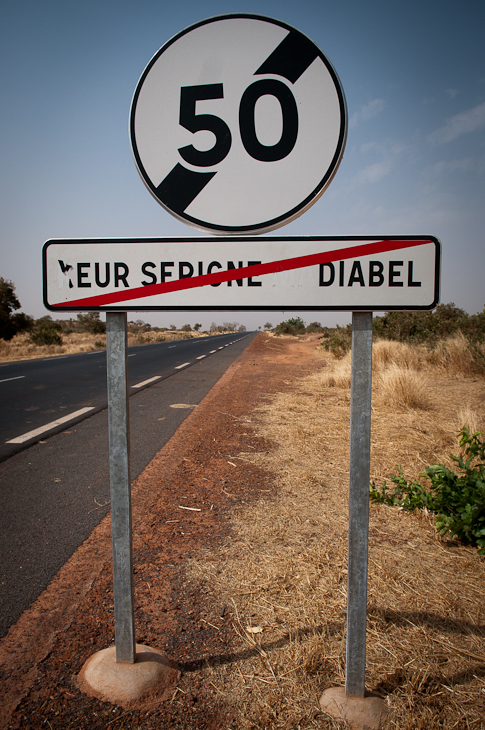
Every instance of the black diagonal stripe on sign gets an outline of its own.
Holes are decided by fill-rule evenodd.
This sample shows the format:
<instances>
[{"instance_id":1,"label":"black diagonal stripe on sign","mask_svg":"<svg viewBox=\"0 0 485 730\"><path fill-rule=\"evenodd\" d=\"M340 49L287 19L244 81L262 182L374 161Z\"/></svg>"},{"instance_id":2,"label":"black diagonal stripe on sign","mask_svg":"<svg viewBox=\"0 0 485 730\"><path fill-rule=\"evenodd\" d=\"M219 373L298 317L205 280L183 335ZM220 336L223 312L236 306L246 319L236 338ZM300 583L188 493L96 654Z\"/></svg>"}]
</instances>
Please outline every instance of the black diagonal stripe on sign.
<instances>
[{"instance_id":1,"label":"black diagonal stripe on sign","mask_svg":"<svg viewBox=\"0 0 485 730\"><path fill-rule=\"evenodd\" d=\"M298 31L292 29L289 33L257 70L254 75L269 74L275 74L283 77L294 83L299 78L315 59L319 54L318 48L306 37Z\"/></svg>"},{"instance_id":2,"label":"black diagonal stripe on sign","mask_svg":"<svg viewBox=\"0 0 485 730\"><path fill-rule=\"evenodd\" d=\"M156 194L160 201L175 213L182 214L185 210L212 178L217 171L204 173L191 171L178 163L164 179L156 189Z\"/></svg>"}]
</instances>

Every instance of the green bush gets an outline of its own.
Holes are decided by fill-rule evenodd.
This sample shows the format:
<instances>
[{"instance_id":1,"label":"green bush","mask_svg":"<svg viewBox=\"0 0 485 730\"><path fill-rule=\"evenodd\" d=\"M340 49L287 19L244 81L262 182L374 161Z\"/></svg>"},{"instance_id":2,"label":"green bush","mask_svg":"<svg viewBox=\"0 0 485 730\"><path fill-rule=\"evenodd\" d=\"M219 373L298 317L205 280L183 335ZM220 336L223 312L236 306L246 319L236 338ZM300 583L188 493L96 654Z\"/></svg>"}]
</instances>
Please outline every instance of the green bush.
<instances>
[{"instance_id":1,"label":"green bush","mask_svg":"<svg viewBox=\"0 0 485 730\"><path fill-rule=\"evenodd\" d=\"M274 332L277 335L281 335L285 334L294 336L300 334L305 334L305 322L299 317L294 317L296 318L291 318L286 321L282 322L275 327Z\"/></svg>"},{"instance_id":2,"label":"green bush","mask_svg":"<svg viewBox=\"0 0 485 730\"><path fill-rule=\"evenodd\" d=\"M100 320L99 312L88 312L86 313L80 313L77 315L77 319L83 329L91 334L102 334L106 333L106 323Z\"/></svg>"},{"instance_id":3,"label":"green bush","mask_svg":"<svg viewBox=\"0 0 485 730\"><path fill-rule=\"evenodd\" d=\"M429 491L424 489L418 481L407 482L399 466L397 475L391 474L394 489L390 492L385 481L381 489L370 485L370 499L374 502L398 506L403 509L410 510L426 508L436 515L435 529L443 536L449 534L465 543L477 545L479 554L485 555L485 443L480 437L482 433L478 432L471 435L467 428L463 427L460 432L459 445L463 452L458 456L449 454L458 467L457 473L441 464L427 466L421 477L427 477L431 483Z\"/></svg>"},{"instance_id":4,"label":"green bush","mask_svg":"<svg viewBox=\"0 0 485 730\"><path fill-rule=\"evenodd\" d=\"M338 325L334 328L329 329L322 335L320 346L324 349L331 352L336 357L339 359L345 356L345 355L351 348L352 327L350 323L344 327Z\"/></svg>"},{"instance_id":5,"label":"green bush","mask_svg":"<svg viewBox=\"0 0 485 730\"><path fill-rule=\"evenodd\" d=\"M306 326L306 333L320 333L324 332L327 328L322 327L321 323L315 321Z\"/></svg>"},{"instance_id":6,"label":"green bush","mask_svg":"<svg viewBox=\"0 0 485 730\"><path fill-rule=\"evenodd\" d=\"M52 328L44 327L39 327L41 328L36 328L30 333L29 338L34 344L39 345L62 345L63 341L61 336L57 330Z\"/></svg>"},{"instance_id":7,"label":"green bush","mask_svg":"<svg viewBox=\"0 0 485 730\"><path fill-rule=\"evenodd\" d=\"M470 315L452 303L438 305L434 311L419 311L411 312L401 311L387 312L383 317L375 317L373 321L373 331L375 335L384 339L420 343L427 343L432 346L438 340L452 336L459 331L471 342L483 343L485 339L485 312Z\"/></svg>"},{"instance_id":8,"label":"green bush","mask_svg":"<svg viewBox=\"0 0 485 730\"><path fill-rule=\"evenodd\" d=\"M62 326L60 322L52 320L51 315L46 315L34 321L35 322L29 336L30 341L37 345L62 345L63 341L61 336Z\"/></svg>"}]
</instances>

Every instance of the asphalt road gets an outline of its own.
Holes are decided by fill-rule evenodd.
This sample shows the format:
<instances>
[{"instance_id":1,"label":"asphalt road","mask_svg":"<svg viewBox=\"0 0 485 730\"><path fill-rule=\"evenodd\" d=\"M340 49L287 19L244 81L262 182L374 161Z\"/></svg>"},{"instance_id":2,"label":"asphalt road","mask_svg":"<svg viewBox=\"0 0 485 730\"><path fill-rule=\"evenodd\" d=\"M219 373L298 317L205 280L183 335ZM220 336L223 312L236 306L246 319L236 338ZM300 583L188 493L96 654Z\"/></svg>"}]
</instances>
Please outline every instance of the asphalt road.
<instances>
[{"instance_id":1,"label":"asphalt road","mask_svg":"<svg viewBox=\"0 0 485 730\"><path fill-rule=\"evenodd\" d=\"M58 432L107 406L106 365L106 355L104 350L36 360L0 364L0 461L52 434ZM128 356L129 380L131 394L159 379L170 377L176 371L213 354L232 343L246 337L247 333L221 335L130 347Z\"/></svg>"},{"instance_id":2,"label":"asphalt road","mask_svg":"<svg viewBox=\"0 0 485 730\"><path fill-rule=\"evenodd\" d=\"M4 635L53 578L57 572L109 510L109 466L107 414L105 394L97 400L87 378L82 380L81 390L86 402L97 406L85 419L65 423L19 445L23 449L0 462L0 513L2 517L0 536L0 637ZM238 335L204 338L206 350L188 348L187 344L198 340L188 340L129 348L129 362L131 393L130 401L131 475L134 480L167 441L191 410L169 407L178 404L197 405L252 339L256 333ZM79 408L80 401L67 394L67 388L58 375L58 385L63 395L50 409L45 390L56 392L55 384L39 388L32 376L31 395L40 392L41 401L24 400L39 405L36 411L27 411L30 430L55 419L59 411L63 414ZM96 376L107 372L102 362L105 352L79 359L84 367L91 361ZM15 398L2 399L0 408L14 407ZM65 368L71 359L77 362L78 356L71 356L62 361ZM138 388L134 386L154 377L158 379ZM45 365L55 361L39 361L41 376ZM5 410L2 410L2 434L5 434ZM7 436L19 434L7 424ZM0 382L4 378L6 368L1 368ZM167 352L175 356L168 365ZM19 374L29 377L27 369Z\"/></svg>"}]
</instances>

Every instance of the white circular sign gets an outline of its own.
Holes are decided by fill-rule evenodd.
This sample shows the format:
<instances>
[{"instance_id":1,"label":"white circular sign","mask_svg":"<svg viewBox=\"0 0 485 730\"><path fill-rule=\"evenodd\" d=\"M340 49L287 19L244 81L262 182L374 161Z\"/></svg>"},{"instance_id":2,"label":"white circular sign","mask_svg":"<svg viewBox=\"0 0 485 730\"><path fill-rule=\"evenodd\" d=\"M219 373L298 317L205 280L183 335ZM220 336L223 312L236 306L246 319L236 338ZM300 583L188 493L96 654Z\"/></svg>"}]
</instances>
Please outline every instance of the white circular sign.
<instances>
[{"instance_id":1,"label":"white circular sign","mask_svg":"<svg viewBox=\"0 0 485 730\"><path fill-rule=\"evenodd\" d=\"M298 217L314 203L330 183L342 158L347 132L346 102L338 77L328 60L315 44L303 34L285 23L257 15L235 14L206 19L186 29L167 42L150 61L136 88L131 111L130 130L133 153L140 175L150 191L162 206L177 218L198 229L224 234L261 233L275 229Z\"/></svg>"}]
</instances>

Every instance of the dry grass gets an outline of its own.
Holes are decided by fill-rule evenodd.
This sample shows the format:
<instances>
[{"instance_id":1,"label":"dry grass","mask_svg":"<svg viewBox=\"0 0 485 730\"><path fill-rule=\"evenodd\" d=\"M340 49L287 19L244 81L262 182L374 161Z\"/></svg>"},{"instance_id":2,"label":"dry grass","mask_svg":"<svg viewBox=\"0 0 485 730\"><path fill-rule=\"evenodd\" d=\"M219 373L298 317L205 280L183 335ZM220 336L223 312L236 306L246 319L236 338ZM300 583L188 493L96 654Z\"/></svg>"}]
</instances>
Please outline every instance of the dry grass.
<instances>
[{"instance_id":1,"label":"dry grass","mask_svg":"<svg viewBox=\"0 0 485 730\"><path fill-rule=\"evenodd\" d=\"M8 362L39 358L52 357L69 354L98 350L106 347L106 335L101 334L93 335L86 332L82 333L73 332L69 334L62 334L63 345L36 345L30 341L29 335L24 333L16 335L12 340L6 341L0 338L0 362ZM188 334L180 331L171 331L161 332L149 331L139 335L128 332L128 346L163 341L171 341L186 338ZM206 336L201 333L191 332L191 337L199 337Z\"/></svg>"},{"instance_id":2,"label":"dry grass","mask_svg":"<svg viewBox=\"0 0 485 730\"><path fill-rule=\"evenodd\" d=\"M222 600L233 606L235 633L240 637L241 651L232 663L207 667L207 678L236 710L240 730L286 730L345 727L321 713L318 702L324 688L344 684L349 420L349 390L340 379L338 388L332 380L344 365L340 360L295 383L291 393L279 394L253 414L247 427L276 444L269 453L239 455L276 475L277 496L262 491L260 502L237 509L234 537L215 553L209 551L192 564L194 576L203 577ZM385 506L370 505L369 594L366 685L388 699L390 713L385 726L396 730L437 729L459 730L485 728L485 624L483 614L485 587L485 562L474 549L440 541L426 515L412 515ZM442 363L429 374L421 366L418 377L427 399L426 411L402 402L389 405L381 378L390 366L417 373L408 353L401 349L396 364L389 352L375 360L377 372L374 385L371 477L378 482L401 464L406 478L417 478L424 465L439 461L450 464L449 451L456 448L458 428L466 421L484 425L485 381L445 377Z\"/></svg>"},{"instance_id":3,"label":"dry grass","mask_svg":"<svg viewBox=\"0 0 485 730\"><path fill-rule=\"evenodd\" d=\"M421 374L410 368L399 365L391 362L388 367L382 370L379 377L378 387L386 404L392 407L419 409L422 410L428 410L431 406L430 400L426 392L425 381Z\"/></svg>"}]
</instances>

